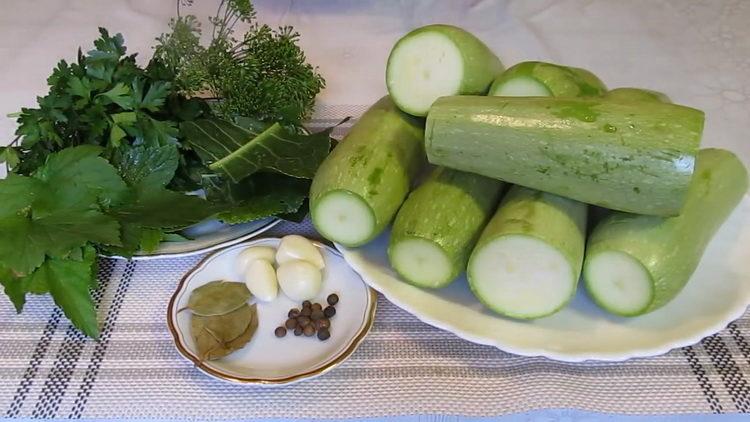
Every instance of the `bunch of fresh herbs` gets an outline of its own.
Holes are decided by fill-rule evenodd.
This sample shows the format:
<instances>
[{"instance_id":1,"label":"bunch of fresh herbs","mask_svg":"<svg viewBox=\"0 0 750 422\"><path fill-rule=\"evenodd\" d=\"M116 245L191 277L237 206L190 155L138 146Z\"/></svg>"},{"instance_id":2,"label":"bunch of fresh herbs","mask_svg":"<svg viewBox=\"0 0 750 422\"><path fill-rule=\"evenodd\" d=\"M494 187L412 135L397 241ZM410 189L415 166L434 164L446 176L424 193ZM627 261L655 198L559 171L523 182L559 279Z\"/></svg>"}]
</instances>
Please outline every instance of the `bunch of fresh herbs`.
<instances>
[{"instance_id":1,"label":"bunch of fresh herbs","mask_svg":"<svg viewBox=\"0 0 750 422\"><path fill-rule=\"evenodd\" d=\"M18 115L17 139L11 146L0 148L0 162L5 162L11 173L0 182L0 282L19 313L23 308L27 294L50 294L73 324L92 337L98 337L98 327L90 290L96 283L96 253L130 256L139 250L150 251L182 229L213 216L231 224L276 215L298 218L303 213L310 179L330 149L329 131L307 135L301 125L324 83L297 45L298 34L286 27L276 31L255 22L255 11L248 0L222 0L217 15L211 19L214 35L208 48L200 45L198 18L177 16L171 23L172 32L159 37L152 60L144 68L137 65L135 55L127 55L123 37L101 30L94 49L85 54L80 51L74 64L61 60L48 79L49 92L38 100L38 108L23 108ZM242 20L250 29L239 41L234 38L234 25ZM214 99L208 101L197 95L208 92Z\"/></svg>"},{"instance_id":2,"label":"bunch of fresh herbs","mask_svg":"<svg viewBox=\"0 0 750 422\"><path fill-rule=\"evenodd\" d=\"M161 35L157 40L154 57L162 62L174 75L175 84L181 92L192 95L199 94L222 99L215 104L215 111L223 117L252 116L261 120L297 125L310 114L316 96L325 85L325 81L307 61L304 53L298 44L299 34L289 26L276 29L257 23L255 10L249 0L221 0L216 15L210 18L212 26L211 39L208 47L200 44L201 28L199 20L193 15L181 16L178 5L178 16L170 22L171 32ZM235 37L235 27L239 22L249 28L241 37Z\"/></svg>"}]
</instances>

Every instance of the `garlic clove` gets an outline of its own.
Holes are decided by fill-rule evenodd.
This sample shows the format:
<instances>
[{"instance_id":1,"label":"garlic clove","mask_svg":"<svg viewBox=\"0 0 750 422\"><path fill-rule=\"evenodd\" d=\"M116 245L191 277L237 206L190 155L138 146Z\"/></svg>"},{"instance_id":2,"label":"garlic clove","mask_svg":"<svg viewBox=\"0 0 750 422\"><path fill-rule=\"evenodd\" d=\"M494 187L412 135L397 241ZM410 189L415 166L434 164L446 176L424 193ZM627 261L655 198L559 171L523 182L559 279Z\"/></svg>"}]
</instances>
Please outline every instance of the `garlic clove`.
<instances>
[{"instance_id":1,"label":"garlic clove","mask_svg":"<svg viewBox=\"0 0 750 422\"><path fill-rule=\"evenodd\" d=\"M277 275L270 261L262 259L256 259L249 263L245 272L245 282L248 288L253 295L260 300L266 302L274 300L278 294L278 288Z\"/></svg>"},{"instance_id":2,"label":"garlic clove","mask_svg":"<svg viewBox=\"0 0 750 422\"><path fill-rule=\"evenodd\" d=\"M278 283L282 291L291 299L295 301L309 300L317 296L321 289L322 285L322 273L316 266L309 262L301 260L292 260L285 262L278 267L277 272Z\"/></svg>"},{"instance_id":3,"label":"garlic clove","mask_svg":"<svg viewBox=\"0 0 750 422\"><path fill-rule=\"evenodd\" d=\"M276 263L282 264L292 260L301 260L306 261L312 264L321 271L325 266L324 259L319 249L309 240L303 236L295 235L287 235L282 238L276 253Z\"/></svg>"},{"instance_id":4,"label":"garlic clove","mask_svg":"<svg viewBox=\"0 0 750 422\"><path fill-rule=\"evenodd\" d=\"M240 252L236 260L236 269L239 274L245 274L246 271L250 263L256 260L264 260L272 263L275 259L276 251L273 247L259 246L247 248Z\"/></svg>"}]
</instances>

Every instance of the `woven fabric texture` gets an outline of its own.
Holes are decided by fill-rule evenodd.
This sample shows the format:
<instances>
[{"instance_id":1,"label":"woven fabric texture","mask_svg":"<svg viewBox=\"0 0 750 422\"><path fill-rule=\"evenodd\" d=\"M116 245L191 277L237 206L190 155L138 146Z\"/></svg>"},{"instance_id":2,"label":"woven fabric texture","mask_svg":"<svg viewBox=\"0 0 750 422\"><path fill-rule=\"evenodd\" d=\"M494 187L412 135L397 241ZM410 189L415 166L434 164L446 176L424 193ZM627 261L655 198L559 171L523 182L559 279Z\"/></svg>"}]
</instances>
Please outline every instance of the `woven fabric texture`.
<instances>
[{"instance_id":1,"label":"woven fabric texture","mask_svg":"<svg viewBox=\"0 0 750 422\"><path fill-rule=\"evenodd\" d=\"M517 357L490 347L473 344L427 325L380 297L375 325L359 349L342 365L324 376L291 386L272 388L232 385L205 376L177 353L165 323L166 305L179 279L202 257L133 262L103 259L99 276L101 285L95 294L103 333L99 343L85 339L45 297L32 300L26 312L18 317L4 301L0 306L0 406L5 417L90 418L191 418L199 420L263 417L306 417L329 418L429 414L473 416L490 416L544 408L574 408L583 410L629 414L716 413L750 412L750 314L732 323L725 330L696 344L653 359L637 359L624 363L562 363L540 358ZM285 223L274 228L267 236L297 233L316 236L308 221L301 224Z\"/></svg>"}]
</instances>

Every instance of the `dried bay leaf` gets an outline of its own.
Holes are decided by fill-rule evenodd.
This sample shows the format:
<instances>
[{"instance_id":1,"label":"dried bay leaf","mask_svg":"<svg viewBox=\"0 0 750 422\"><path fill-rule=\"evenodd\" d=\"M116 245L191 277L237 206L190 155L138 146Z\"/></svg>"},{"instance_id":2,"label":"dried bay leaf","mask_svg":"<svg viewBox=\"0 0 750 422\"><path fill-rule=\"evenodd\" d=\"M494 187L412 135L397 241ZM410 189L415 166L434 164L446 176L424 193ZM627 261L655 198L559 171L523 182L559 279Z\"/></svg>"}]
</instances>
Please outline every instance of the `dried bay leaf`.
<instances>
[{"instance_id":1,"label":"dried bay leaf","mask_svg":"<svg viewBox=\"0 0 750 422\"><path fill-rule=\"evenodd\" d=\"M208 330L221 342L226 343L239 337L247 328L253 318L253 312L250 306L246 304L239 308L226 314L207 317L193 314L191 322L192 332L199 332L204 329Z\"/></svg>"},{"instance_id":2,"label":"dried bay leaf","mask_svg":"<svg viewBox=\"0 0 750 422\"><path fill-rule=\"evenodd\" d=\"M245 346L251 339L258 327L257 307L245 305L240 308L226 315L203 317L194 314L191 323L192 332L195 339L199 357L203 360L214 360L224 357ZM239 331L239 335L235 335Z\"/></svg>"},{"instance_id":3,"label":"dried bay leaf","mask_svg":"<svg viewBox=\"0 0 750 422\"><path fill-rule=\"evenodd\" d=\"M252 305L253 316L252 320L244 332L238 337L234 339L227 344L227 348L231 349L230 353L233 351L238 350L245 346L252 338L256 331L257 330L259 321L257 316L256 305Z\"/></svg>"},{"instance_id":4,"label":"dried bay leaf","mask_svg":"<svg viewBox=\"0 0 750 422\"><path fill-rule=\"evenodd\" d=\"M196 345L198 355L201 360L210 360L210 357L213 351L222 348L223 346L215 336L205 329L200 329L202 330L192 332Z\"/></svg>"},{"instance_id":5,"label":"dried bay leaf","mask_svg":"<svg viewBox=\"0 0 750 422\"><path fill-rule=\"evenodd\" d=\"M217 280L208 283L193 290L188 301L187 307L195 314L201 316L210 316L223 315L233 311L244 305L250 299L251 294L244 283Z\"/></svg>"}]
</instances>

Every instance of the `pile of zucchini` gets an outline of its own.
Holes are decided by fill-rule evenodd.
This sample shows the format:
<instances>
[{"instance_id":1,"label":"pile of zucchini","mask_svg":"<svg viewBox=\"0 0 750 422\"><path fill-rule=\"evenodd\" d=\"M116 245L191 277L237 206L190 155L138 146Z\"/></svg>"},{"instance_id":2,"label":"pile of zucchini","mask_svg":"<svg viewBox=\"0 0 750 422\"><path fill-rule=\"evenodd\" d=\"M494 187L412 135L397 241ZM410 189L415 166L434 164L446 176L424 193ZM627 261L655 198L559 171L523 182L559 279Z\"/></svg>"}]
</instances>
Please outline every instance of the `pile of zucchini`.
<instances>
[{"instance_id":1,"label":"pile of zucchini","mask_svg":"<svg viewBox=\"0 0 750 422\"><path fill-rule=\"evenodd\" d=\"M389 94L370 108L319 168L310 195L313 224L326 238L352 248L368 243L393 223L388 253L393 269L406 281L425 288L443 288L465 271L472 291L490 309L505 316L528 319L550 315L565 306L574 295L581 272L589 295L605 310L621 316L638 316L663 306L678 294L695 270L709 241L748 190L748 172L731 151L699 148L704 122L703 111L674 104L662 93L634 88L607 89L600 79L587 70L540 62L522 62L504 71L502 63L482 41L462 29L446 25L429 25L410 32L395 44L387 64L386 80ZM589 211L607 209L595 225L588 221ZM412 190L427 161L433 165L419 186Z\"/></svg>"}]
</instances>

